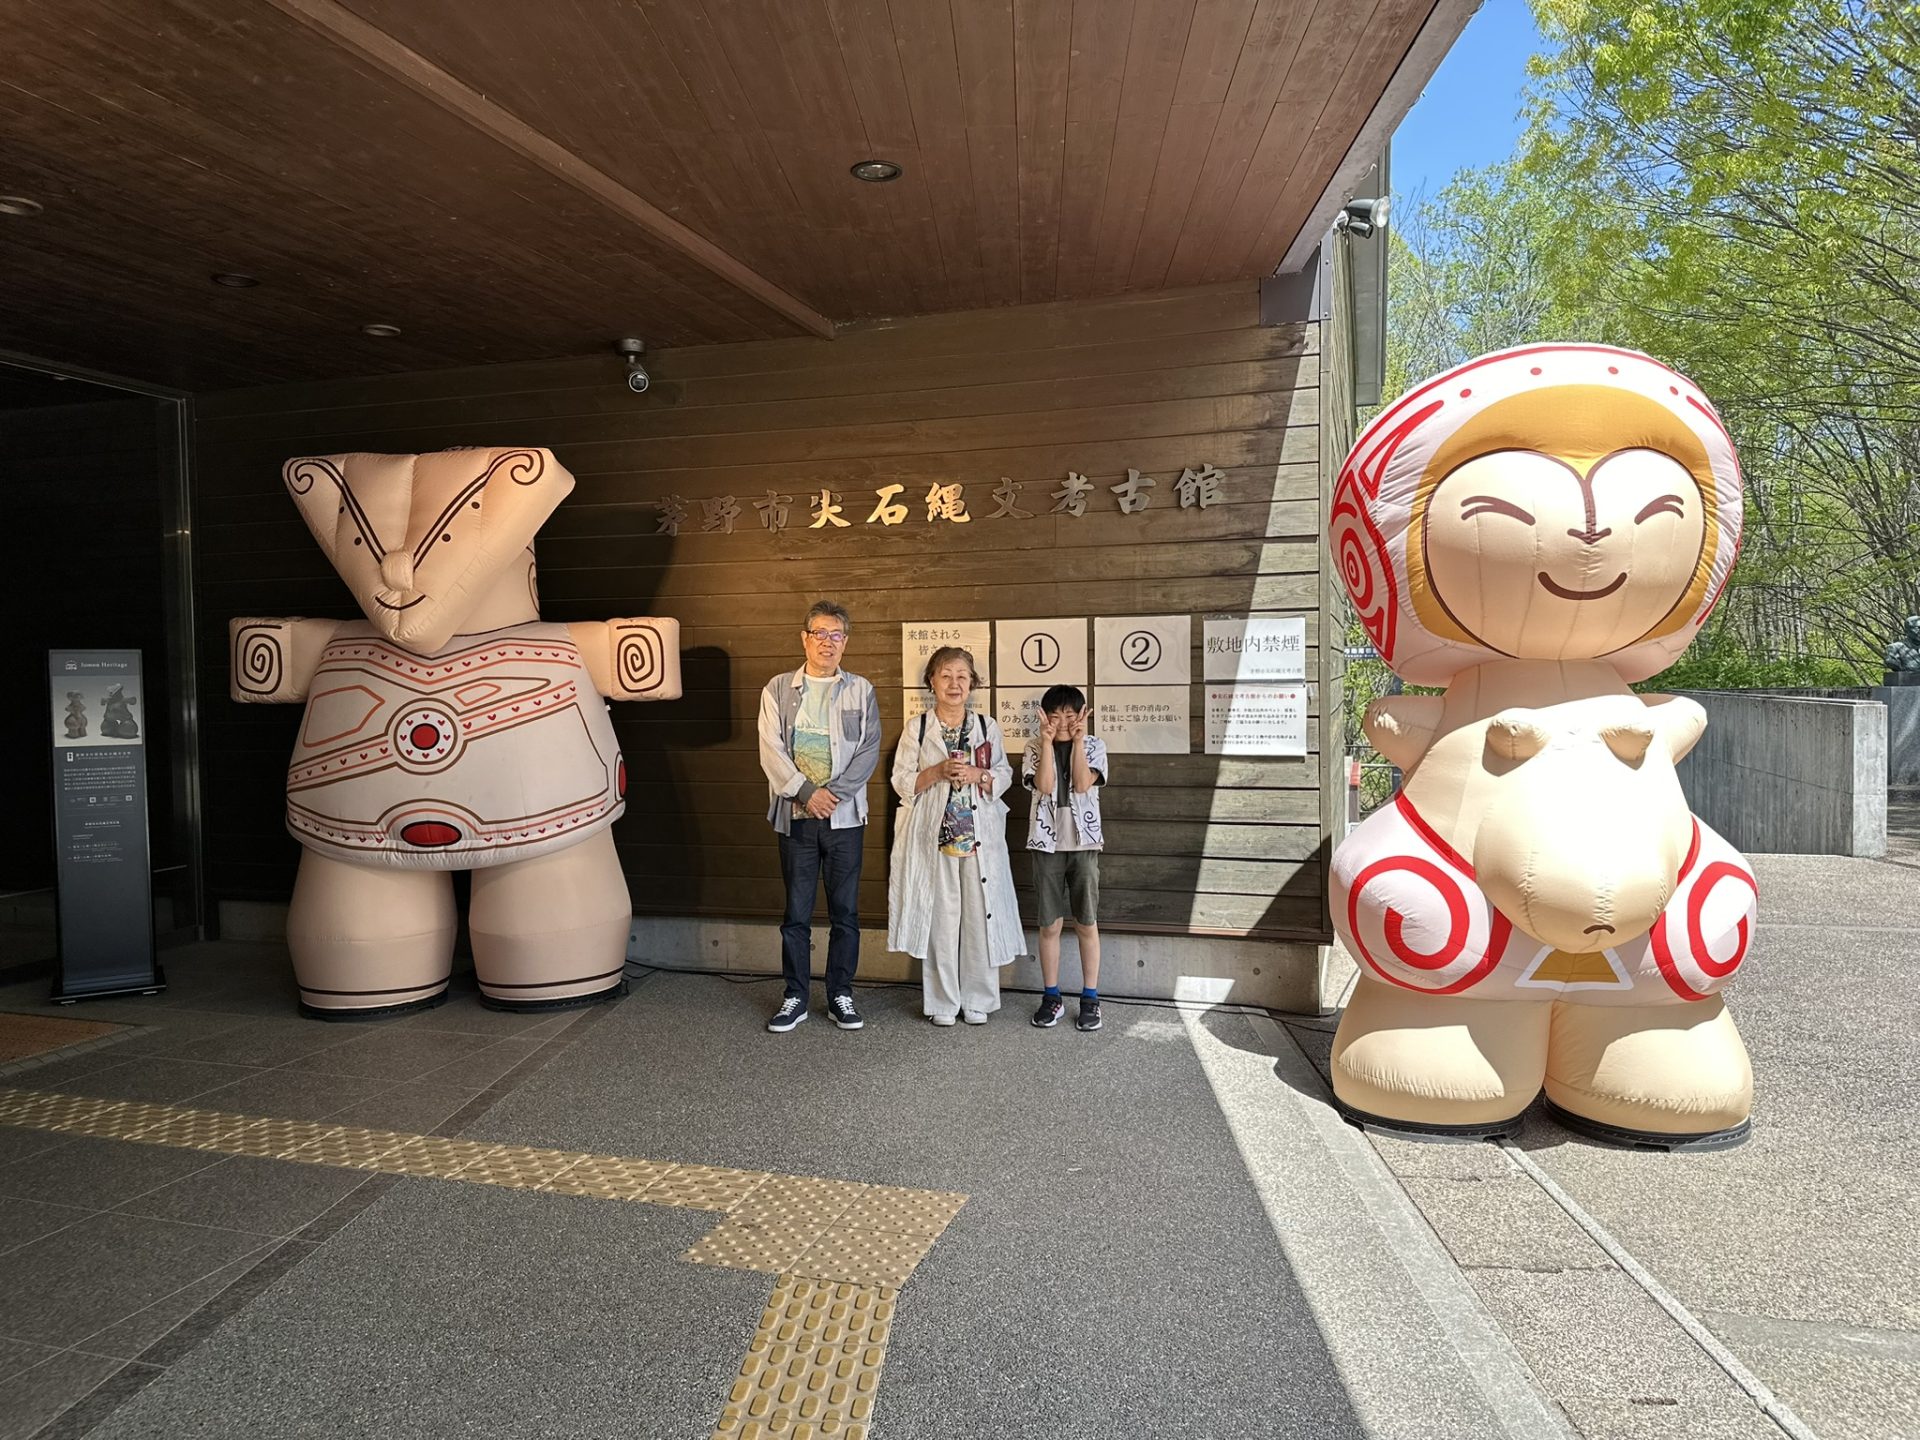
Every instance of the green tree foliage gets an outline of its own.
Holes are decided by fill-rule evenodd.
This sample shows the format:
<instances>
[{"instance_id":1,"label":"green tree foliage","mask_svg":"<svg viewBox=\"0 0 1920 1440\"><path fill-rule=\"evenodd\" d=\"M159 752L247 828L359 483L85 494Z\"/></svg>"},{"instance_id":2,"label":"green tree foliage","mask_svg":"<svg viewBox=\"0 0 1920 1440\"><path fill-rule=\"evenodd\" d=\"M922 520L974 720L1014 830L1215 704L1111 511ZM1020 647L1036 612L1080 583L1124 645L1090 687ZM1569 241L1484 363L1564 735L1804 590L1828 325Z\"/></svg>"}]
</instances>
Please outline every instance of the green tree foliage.
<instances>
[{"instance_id":1,"label":"green tree foliage","mask_svg":"<svg viewBox=\"0 0 1920 1440\"><path fill-rule=\"evenodd\" d=\"M1644 350L1688 373L1716 400L1741 452L1748 482L1746 543L1732 589L1672 683L1843 683L1872 676L1902 617L1920 609L1920 130L1920 5L1826 0L1533 0L1552 53L1535 60L1532 123L1518 155L1506 165L1463 175L1430 203L1403 205L1392 270L1388 393L1486 349L1548 337L1604 340Z\"/></svg>"}]
</instances>

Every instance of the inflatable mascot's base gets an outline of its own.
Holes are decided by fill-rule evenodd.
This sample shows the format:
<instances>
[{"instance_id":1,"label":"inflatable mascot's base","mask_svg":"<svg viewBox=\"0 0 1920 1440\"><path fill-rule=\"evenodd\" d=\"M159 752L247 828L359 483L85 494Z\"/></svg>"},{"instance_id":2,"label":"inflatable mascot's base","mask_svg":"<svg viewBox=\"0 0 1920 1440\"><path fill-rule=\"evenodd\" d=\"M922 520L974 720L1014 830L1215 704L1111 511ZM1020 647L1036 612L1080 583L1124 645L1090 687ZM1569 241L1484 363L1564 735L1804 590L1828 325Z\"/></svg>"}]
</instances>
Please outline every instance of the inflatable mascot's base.
<instances>
[{"instance_id":1,"label":"inflatable mascot's base","mask_svg":"<svg viewBox=\"0 0 1920 1440\"><path fill-rule=\"evenodd\" d=\"M655 617L563 624L540 621L533 538L575 482L546 449L467 449L415 456L358 454L292 459L282 476L307 526L360 606L365 621L253 618L230 621L232 698L245 703L306 703L287 778L287 827L303 847L287 928L303 1011L331 1019L387 1013L439 1003L448 984L457 926L451 871L472 871L468 925L482 1001L498 1008L538 1008L590 1002L620 994L632 907L610 828L625 808L626 772L606 702L672 700L680 695L678 622Z\"/></svg>"},{"instance_id":2,"label":"inflatable mascot's base","mask_svg":"<svg viewBox=\"0 0 1920 1440\"><path fill-rule=\"evenodd\" d=\"M1417 386L1367 425L1340 471L1328 521L1340 578L1383 661L1409 684L1444 690L1375 700L1363 720L1370 742L1404 773L1404 787L1336 850L1330 892L1332 922L1361 971L1332 1052L1335 1095L1349 1119L1432 1133L1504 1134L1540 1092L1572 1127L1619 1142L1673 1147L1738 1143L1747 1131L1753 1086L1748 1057L1721 995L1751 944L1758 890L1745 860L1690 812L1674 769L1705 729L1704 711L1689 699L1630 691L1679 657L1719 598L1739 549L1743 487L1734 448L1713 407L1689 380L1642 354L1589 344L1539 344L1488 355Z\"/></svg>"}]
</instances>

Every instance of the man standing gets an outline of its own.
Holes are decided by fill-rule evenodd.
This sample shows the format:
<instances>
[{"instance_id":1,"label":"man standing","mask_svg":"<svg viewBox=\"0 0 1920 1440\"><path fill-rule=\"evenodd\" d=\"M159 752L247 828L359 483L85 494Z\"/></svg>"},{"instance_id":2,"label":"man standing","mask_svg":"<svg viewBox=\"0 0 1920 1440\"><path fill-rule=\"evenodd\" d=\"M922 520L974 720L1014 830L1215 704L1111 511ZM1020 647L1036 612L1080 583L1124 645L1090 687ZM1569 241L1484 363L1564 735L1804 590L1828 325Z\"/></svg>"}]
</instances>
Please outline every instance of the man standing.
<instances>
[{"instance_id":1,"label":"man standing","mask_svg":"<svg viewBox=\"0 0 1920 1440\"><path fill-rule=\"evenodd\" d=\"M830 923L826 984L828 1015L840 1029L854 1030L864 1025L851 996L859 948L858 893L868 808L866 790L880 754L880 719L876 693L868 680L840 669L850 630L850 617L844 607L824 599L811 606L803 626L804 666L771 679L762 693L758 727L760 760L771 789L768 819L778 833L786 898L781 945L786 997L765 1028L784 1034L806 1020L811 971L812 917L817 886L824 880Z\"/></svg>"}]
</instances>

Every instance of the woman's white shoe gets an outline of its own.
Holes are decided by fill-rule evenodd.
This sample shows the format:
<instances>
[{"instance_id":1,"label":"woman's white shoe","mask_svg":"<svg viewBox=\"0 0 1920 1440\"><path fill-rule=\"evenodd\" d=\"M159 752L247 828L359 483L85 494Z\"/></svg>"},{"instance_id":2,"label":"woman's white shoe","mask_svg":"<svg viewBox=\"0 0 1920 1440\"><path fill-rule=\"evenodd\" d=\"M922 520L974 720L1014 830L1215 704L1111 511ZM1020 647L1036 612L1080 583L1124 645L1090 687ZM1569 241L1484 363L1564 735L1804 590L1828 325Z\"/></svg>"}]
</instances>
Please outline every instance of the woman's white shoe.
<instances>
[{"instance_id":1,"label":"woman's white shoe","mask_svg":"<svg viewBox=\"0 0 1920 1440\"><path fill-rule=\"evenodd\" d=\"M956 1017L952 1015L943 1015L935 1014L928 1017L935 1026L950 1027L956 1024Z\"/></svg>"}]
</instances>

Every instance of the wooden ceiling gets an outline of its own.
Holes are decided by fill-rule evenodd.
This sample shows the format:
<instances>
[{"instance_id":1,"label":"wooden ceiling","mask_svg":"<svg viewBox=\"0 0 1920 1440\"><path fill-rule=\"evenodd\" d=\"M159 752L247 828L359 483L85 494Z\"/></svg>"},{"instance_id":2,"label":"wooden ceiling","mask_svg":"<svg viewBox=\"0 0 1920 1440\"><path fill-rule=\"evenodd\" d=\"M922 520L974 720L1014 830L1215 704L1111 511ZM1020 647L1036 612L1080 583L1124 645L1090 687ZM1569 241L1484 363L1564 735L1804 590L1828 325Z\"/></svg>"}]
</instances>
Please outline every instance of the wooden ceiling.
<instances>
[{"instance_id":1,"label":"wooden ceiling","mask_svg":"<svg viewBox=\"0 0 1920 1440\"><path fill-rule=\"evenodd\" d=\"M0 216L0 348L191 389L593 353L625 333L670 346L814 333L854 320L1099 295L1263 275L1329 222L1357 161L1378 148L1471 11L1473 0L13 0L5 24L9 64L0 88L0 190L43 205L34 217ZM887 185L854 181L849 166L875 156L904 167ZM253 289L214 287L214 271L256 276ZM398 338L367 338L366 323L399 325Z\"/></svg>"}]
</instances>

